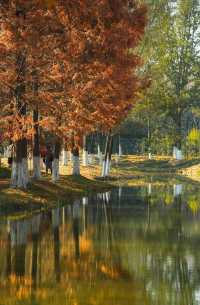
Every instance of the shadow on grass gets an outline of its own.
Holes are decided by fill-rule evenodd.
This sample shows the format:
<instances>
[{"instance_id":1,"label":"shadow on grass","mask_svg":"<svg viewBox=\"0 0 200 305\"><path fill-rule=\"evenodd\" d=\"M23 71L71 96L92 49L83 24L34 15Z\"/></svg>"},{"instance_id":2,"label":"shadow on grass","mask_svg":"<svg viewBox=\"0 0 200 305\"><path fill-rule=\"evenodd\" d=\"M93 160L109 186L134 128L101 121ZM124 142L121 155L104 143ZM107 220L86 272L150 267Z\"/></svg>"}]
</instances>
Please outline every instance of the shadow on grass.
<instances>
[{"instance_id":1,"label":"shadow on grass","mask_svg":"<svg viewBox=\"0 0 200 305\"><path fill-rule=\"evenodd\" d=\"M5 167L1 167L0 170L0 179L4 179L12 177L11 176L11 170L10 169Z\"/></svg>"}]
</instances>

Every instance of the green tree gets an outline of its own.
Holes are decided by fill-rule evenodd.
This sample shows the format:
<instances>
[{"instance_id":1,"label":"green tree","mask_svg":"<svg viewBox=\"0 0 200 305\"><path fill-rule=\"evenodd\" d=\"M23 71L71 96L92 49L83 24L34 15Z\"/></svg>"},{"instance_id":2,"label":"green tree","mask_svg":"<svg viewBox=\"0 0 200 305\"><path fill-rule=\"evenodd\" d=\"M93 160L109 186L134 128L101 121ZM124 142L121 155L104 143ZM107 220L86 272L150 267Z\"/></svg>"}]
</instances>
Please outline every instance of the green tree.
<instances>
[{"instance_id":1,"label":"green tree","mask_svg":"<svg viewBox=\"0 0 200 305\"><path fill-rule=\"evenodd\" d=\"M151 87L146 90L141 100L143 100L143 106L140 102L134 111L142 113L142 117L146 113L150 121L151 130L157 125L158 118L162 123L164 128L170 133L173 140L173 144L180 152L182 147L184 115L193 107L199 107L200 98L198 89L200 81L200 74L199 70L200 62L200 52L199 47L200 37L199 33L200 25L200 4L199 0L193 0L189 1L181 0L174 1L166 0L148 0L149 8L149 23L143 43L140 49L142 55L145 63L145 72L151 79ZM144 69L140 72L144 73Z\"/></svg>"}]
</instances>

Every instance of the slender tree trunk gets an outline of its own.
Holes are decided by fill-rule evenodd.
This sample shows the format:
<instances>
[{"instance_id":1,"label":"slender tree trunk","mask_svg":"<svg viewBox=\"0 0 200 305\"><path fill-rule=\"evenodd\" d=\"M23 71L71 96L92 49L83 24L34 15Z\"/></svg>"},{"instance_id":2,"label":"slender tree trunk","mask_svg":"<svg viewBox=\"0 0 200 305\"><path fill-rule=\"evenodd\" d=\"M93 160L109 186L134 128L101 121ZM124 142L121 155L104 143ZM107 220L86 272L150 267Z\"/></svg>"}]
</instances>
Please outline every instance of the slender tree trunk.
<instances>
[{"instance_id":1,"label":"slender tree trunk","mask_svg":"<svg viewBox=\"0 0 200 305\"><path fill-rule=\"evenodd\" d=\"M52 181L55 182L59 180L59 158L61 146L59 140L56 140L54 150L54 155L52 165Z\"/></svg>"},{"instance_id":2,"label":"slender tree trunk","mask_svg":"<svg viewBox=\"0 0 200 305\"><path fill-rule=\"evenodd\" d=\"M99 165L102 166L103 160L103 155L101 149L100 140L100 136L98 132L97 134L97 144L98 142L97 147L97 156L99 161Z\"/></svg>"},{"instance_id":3,"label":"slender tree trunk","mask_svg":"<svg viewBox=\"0 0 200 305\"><path fill-rule=\"evenodd\" d=\"M173 149L173 158L175 158L177 160L181 160L185 157L183 157L182 148L182 122L181 117L182 119L181 112L179 112L175 118L175 123L177 127L176 128L176 134L175 143Z\"/></svg>"},{"instance_id":4,"label":"slender tree trunk","mask_svg":"<svg viewBox=\"0 0 200 305\"><path fill-rule=\"evenodd\" d=\"M105 173L106 163L108 150L109 136L110 135L107 135L106 140L105 150L104 157L102 164L102 171L101 176L104 177L105 177Z\"/></svg>"},{"instance_id":5,"label":"slender tree trunk","mask_svg":"<svg viewBox=\"0 0 200 305\"><path fill-rule=\"evenodd\" d=\"M42 178L41 177L40 164L40 143L39 124L38 126L39 120L39 113L38 106L36 106L36 108L33 112L33 117L35 133L34 135L33 152L33 178L38 179ZM33 76L33 91L37 104L38 94L38 76L36 71L34 71Z\"/></svg>"},{"instance_id":6,"label":"slender tree trunk","mask_svg":"<svg viewBox=\"0 0 200 305\"><path fill-rule=\"evenodd\" d=\"M119 147L118 154L120 158L122 155L122 151L121 142L121 138L119 134Z\"/></svg>"},{"instance_id":7,"label":"slender tree trunk","mask_svg":"<svg viewBox=\"0 0 200 305\"><path fill-rule=\"evenodd\" d=\"M83 163L82 161L83 166L88 166L88 154L86 142L86 136L83 136L83 154L82 159L83 157Z\"/></svg>"},{"instance_id":8,"label":"slender tree trunk","mask_svg":"<svg viewBox=\"0 0 200 305\"><path fill-rule=\"evenodd\" d=\"M106 138L105 152L104 159L102 165L102 175L100 176L105 177L107 175L107 171L109 154L109 148L110 144L111 134L109 133Z\"/></svg>"},{"instance_id":9,"label":"slender tree trunk","mask_svg":"<svg viewBox=\"0 0 200 305\"><path fill-rule=\"evenodd\" d=\"M106 165L106 176L109 176L110 171L111 167L112 152L113 148L113 137L114 136L110 135L109 147L108 151L108 155Z\"/></svg>"},{"instance_id":10,"label":"slender tree trunk","mask_svg":"<svg viewBox=\"0 0 200 305\"><path fill-rule=\"evenodd\" d=\"M33 118L35 126L34 125L35 131L34 137L33 154L33 178L35 179L39 179L41 178L40 163L40 151L39 134L39 128L38 124L39 116L38 108L33 111Z\"/></svg>"}]
</instances>

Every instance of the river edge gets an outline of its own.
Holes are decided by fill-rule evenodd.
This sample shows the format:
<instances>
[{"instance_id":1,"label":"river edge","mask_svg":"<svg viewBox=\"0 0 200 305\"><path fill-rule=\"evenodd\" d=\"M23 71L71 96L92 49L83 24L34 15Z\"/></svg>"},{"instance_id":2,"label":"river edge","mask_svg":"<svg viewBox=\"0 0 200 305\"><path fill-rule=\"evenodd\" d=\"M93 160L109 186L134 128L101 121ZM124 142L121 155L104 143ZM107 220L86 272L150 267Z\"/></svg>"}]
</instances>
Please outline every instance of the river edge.
<instances>
[{"instance_id":1,"label":"river edge","mask_svg":"<svg viewBox=\"0 0 200 305\"><path fill-rule=\"evenodd\" d=\"M168 157L160 156L149 160L144 156L131 156L133 155L119 158L115 156L112 161L112 167L110 175L107 179L100 178L100 166L97 164L90 165L87 167L81 167L82 176L70 176L71 166L61 167L61 177L57 183L52 183L49 176L43 175L42 179L37 181L32 181L27 190L21 190L9 188L9 179L5 177L9 176L8 167L1 168L0 183L0 217L8 216L11 217L20 217L29 214L53 208L59 205L66 205L72 202L77 198L86 197L92 194L101 193L120 185L135 186L145 185L150 183L155 184L163 184L167 178L171 184L182 182L199 186L200 180L200 158L180 161L175 161Z\"/></svg>"},{"instance_id":2,"label":"river edge","mask_svg":"<svg viewBox=\"0 0 200 305\"><path fill-rule=\"evenodd\" d=\"M5 217L9 217L13 218L17 217L23 217L35 213L48 210L56 207L65 205L70 204L77 199L94 195L98 193L102 193L107 191L114 187L109 184L110 183L96 181L82 176L75 177L73 176L60 176L59 182L55 183L51 182L49 177L42 177L42 180L32 181L26 190L20 189L14 189L9 187L9 179L0 179L0 218Z\"/></svg>"}]
</instances>

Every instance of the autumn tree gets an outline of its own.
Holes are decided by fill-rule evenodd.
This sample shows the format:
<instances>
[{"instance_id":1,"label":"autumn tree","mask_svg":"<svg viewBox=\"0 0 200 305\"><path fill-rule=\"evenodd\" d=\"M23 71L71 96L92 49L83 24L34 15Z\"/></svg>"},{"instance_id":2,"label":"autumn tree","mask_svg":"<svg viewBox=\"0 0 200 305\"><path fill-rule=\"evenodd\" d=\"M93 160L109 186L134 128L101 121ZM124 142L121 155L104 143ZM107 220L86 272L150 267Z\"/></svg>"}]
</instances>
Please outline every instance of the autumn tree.
<instances>
[{"instance_id":1,"label":"autumn tree","mask_svg":"<svg viewBox=\"0 0 200 305\"><path fill-rule=\"evenodd\" d=\"M53 1L49 7L42 1L12 1L1 5L1 20L2 30L0 39L1 45L0 53L1 65L0 77L4 82L1 90L4 103L4 109L1 122L6 136L16 143L16 160L12 164L17 166L13 173L13 185L19 187L26 187L28 181L27 174L27 139L34 135L34 157L38 159L34 164L35 177L39 177L39 127L49 131L54 135L55 142L54 167L55 171L54 180L58 179L59 156L61 143L63 138L71 144L75 159L78 163L78 148L81 144L83 136L97 129L108 131L118 124L131 107L137 91L141 83L134 72L140 61L133 51L139 42L144 32L146 10L145 6L138 6L136 1L87 1L83 3L79 1L75 4L69 5L68 1ZM30 112L34 112L33 119Z\"/></svg>"}]
</instances>

